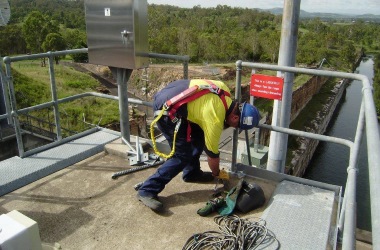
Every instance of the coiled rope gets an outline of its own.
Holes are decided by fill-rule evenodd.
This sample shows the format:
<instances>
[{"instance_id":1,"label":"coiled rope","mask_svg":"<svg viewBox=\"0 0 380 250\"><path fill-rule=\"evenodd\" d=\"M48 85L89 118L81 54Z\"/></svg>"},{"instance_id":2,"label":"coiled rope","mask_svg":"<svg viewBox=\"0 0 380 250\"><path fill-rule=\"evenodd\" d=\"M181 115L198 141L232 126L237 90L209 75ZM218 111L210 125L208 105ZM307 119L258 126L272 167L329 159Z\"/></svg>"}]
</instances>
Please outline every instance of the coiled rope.
<instances>
[{"instance_id":1,"label":"coiled rope","mask_svg":"<svg viewBox=\"0 0 380 250\"><path fill-rule=\"evenodd\" d=\"M272 232L269 231L266 227L266 221L256 217L257 221L252 219L254 218L242 219L235 215L230 216L218 216L214 217L214 221L219 227L219 231L209 231L202 233L196 234L188 239L182 250L196 250L207 249L230 250L250 250L257 249L260 245L264 244L268 246L271 244L277 244L276 250L280 248L280 244Z\"/></svg>"}]
</instances>

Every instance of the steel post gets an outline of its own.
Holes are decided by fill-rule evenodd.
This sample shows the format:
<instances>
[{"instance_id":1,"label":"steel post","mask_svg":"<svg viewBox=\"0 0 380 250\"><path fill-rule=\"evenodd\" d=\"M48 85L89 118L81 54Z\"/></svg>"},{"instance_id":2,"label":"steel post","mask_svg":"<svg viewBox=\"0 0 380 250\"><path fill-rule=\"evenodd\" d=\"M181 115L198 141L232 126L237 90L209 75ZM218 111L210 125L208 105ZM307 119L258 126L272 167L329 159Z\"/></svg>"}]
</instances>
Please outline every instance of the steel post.
<instances>
[{"instance_id":1,"label":"steel post","mask_svg":"<svg viewBox=\"0 0 380 250\"><path fill-rule=\"evenodd\" d=\"M241 100L241 78L242 64L242 60L241 62L240 60L236 62L236 80L235 97L235 101L236 99L239 103ZM236 172L237 155L238 139L238 130L239 129L235 128L233 134L232 147L233 145L231 164L231 170L232 172Z\"/></svg>"},{"instance_id":2,"label":"steel post","mask_svg":"<svg viewBox=\"0 0 380 250\"><path fill-rule=\"evenodd\" d=\"M184 79L188 79L188 61L189 60L183 62L183 71Z\"/></svg>"},{"instance_id":3,"label":"steel post","mask_svg":"<svg viewBox=\"0 0 380 250\"><path fill-rule=\"evenodd\" d=\"M129 114L129 110L128 106L129 106L128 100L127 83L131 75L133 70L131 69L127 69L117 68L117 75L118 93L119 101L120 123L120 129L122 137L123 138L130 142L130 133Z\"/></svg>"},{"instance_id":4,"label":"steel post","mask_svg":"<svg viewBox=\"0 0 380 250\"><path fill-rule=\"evenodd\" d=\"M13 79L11 73L11 67L10 62L9 62L6 57L5 61L6 65L7 82L9 90L10 105L12 118L13 118L13 123L15 130L16 138L18 147L18 151L20 158L24 157L25 150L22 138L22 135L19 120L17 109L16 99L14 87L13 83Z\"/></svg>"},{"instance_id":5,"label":"steel post","mask_svg":"<svg viewBox=\"0 0 380 250\"><path fill-rule=\"evenodd\" d=\"M339 229L343 231L343 236L342 249L354 249L356 238L349 235L356 235L356 217L357 211L356 192L357 174L358 172L357 163L364 130L365 120L364 104L364 100L362 100L358 121L358 124L355 137L355 142L353 148L350 149L350 153L349 166L347 170L348 173L347 178L346 187L342 209L341 217L339 219Z\"/></svg>"},{"instance_id":6,"label":"steel post","mask_svg":"<svg viewBox=\"0 0 380 250\"><path fill-rule=\"evenodd\" d=\"M0 125L13 124L12 118L11 115L11 110L10 106L9 93L8 84L7 86L6 78L3 71L3 64L1 60L0 61L0 100L5 102L3 103L0 102L0 109L1 113L6 114L7 114L7 116L8 122L7 122L3 119L0 120ZM1 96L3 96L3 99L1 99Z\"/></svg>"},{"instance_id":7,"label":"steel post","mask_svg":"<svg viewBox=\"0 0 380 250\"><path fill-rule=\"evenodd\" d=\"M55 122L56 126L56 130L57 140L61 140L62 138L61 128L59 111L57 99L57 94L55 78L54 63L54 56L53 56L50 51L50 56L48 57L49 61L49 68L50 78L51 88L52 100L54 104L53 106Z\"/></svg>"},{"instance_id":8,"label":"steel post","mask_svg":"<svg viewBox=\"0 0 380 250\"><path fill-rule=\"evenodd\" d=\"M300 0L285 0L284 5L282 24L281 40L280 47L278 65L281 66L294 66L295 64L297 41L298 25L300 10ZM272 125L288 128L290 124L290 120L294 74L288 72L286 73L278 72L278 76L284 76L284 84L282 101L275 100L274 104L272 121ZM267 168L269 170L283 173L285 169L285 164L287 148L288 136L287 134L282 134L271 131Z\"/></svg>"}]
</instances>

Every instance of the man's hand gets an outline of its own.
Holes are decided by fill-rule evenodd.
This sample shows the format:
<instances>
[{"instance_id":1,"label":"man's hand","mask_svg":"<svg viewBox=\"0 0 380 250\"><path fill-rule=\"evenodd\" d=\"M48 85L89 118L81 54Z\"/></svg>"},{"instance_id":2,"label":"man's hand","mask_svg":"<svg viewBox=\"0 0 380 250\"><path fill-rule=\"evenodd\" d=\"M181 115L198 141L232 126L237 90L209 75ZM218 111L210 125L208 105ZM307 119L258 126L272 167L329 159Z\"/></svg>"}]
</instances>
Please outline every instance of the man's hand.
<instances>
[{"instance_id":1,"label":"man's hand","mask_svg":"<svg viewBox=\"0 0 380 250\"><path fill-rule=\"evenodd\" d=\"M216 198L218 196L225 192L228 192L230 188L229 187L229 175L227 171L223 169L221 170L220 171L218 177L217 175L215 180L216 182L214 189L214 194ZM223 186L220 186L221 185Z\"/></svg>"}]
</instances>

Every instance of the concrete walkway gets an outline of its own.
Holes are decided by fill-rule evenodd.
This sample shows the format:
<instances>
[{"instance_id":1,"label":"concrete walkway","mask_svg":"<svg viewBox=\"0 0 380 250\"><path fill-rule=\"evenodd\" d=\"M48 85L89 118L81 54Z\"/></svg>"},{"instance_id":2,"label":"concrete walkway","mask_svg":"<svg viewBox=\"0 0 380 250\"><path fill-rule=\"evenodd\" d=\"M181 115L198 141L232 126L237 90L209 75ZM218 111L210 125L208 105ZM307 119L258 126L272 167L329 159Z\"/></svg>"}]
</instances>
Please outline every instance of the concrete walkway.
<instances>
[{"instance_id":1,"label":"concrete walkway","mask_svg":"<svg viewBox=\"0 0 380 250\"><path fill-rule=\"evenodd\" d=\"M39 227L41 240L45 245L52 246L57 243L64 249L70 249L74 250L83 249L181 249L192 234L218 229L213 220L214 213L211 217L201 217L196 213L212 196L215 184L198 184L184 183L179 175L171 182L167 186L160 196L165 206L165 212L159 215L146 207L136 199L136 192L133 187L137 183L143 181L154 172L155 168L147 169L114 179L110 178L114 173L131 168L127 159L103 152L25 186L4 196L0 197L0 214L5 214L12 210L16 210L36 221Z\"/></svg>"},{"instance_id":2,"label":"concrete walkway","mask_svg":"<svg viewBox=\"0 0 380 250\"><path fill-rule=\"evenodd\" d=\"M160 195L160 200L164 203L165 209L163 213L159 214L152 211L137 200L134 185L146 179L155 171L156 167L132 173L115 179L111 178L114 173L131 168L127 159L123 158L126 146L122 146L117 141L106 146L106 150L80 162L45 177L12 192L0 197L0 214L5 214L11 211L16 210L37 222L39 227L40 237L45 249L70 249L74 250L83 249L131 249L135 250L144 249L182 249L188 239L195 234L213 230L218 232L218 226L214 222L215 213L207 217L202 217L197 214L197 210L203 207L212 196L215 184L196 184L183 182L180 175L173 179ZM263 207L246 214L235 213L242 218L260 217L278 183L258 178L249 177L249 181L257 182L263 189L266 197L266 203ZM202 169L207 170L207 162L201 162ZM366 245L356 249L371 249Z\"/></svg>"}]
</instances>

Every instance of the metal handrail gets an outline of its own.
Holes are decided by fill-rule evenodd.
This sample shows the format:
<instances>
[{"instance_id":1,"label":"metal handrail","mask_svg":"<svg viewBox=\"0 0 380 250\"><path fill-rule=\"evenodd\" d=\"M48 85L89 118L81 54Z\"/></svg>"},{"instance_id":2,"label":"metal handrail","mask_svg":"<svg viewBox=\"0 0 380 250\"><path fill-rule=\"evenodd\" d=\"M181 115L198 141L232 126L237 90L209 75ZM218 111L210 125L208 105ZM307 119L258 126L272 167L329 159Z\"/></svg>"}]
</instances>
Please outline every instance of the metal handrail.
<instances>
[{"instance_id":1,"label":"metal handrail","mask_svg":"<svg viewBox=\"0 0 380 250\"><path fill-rule=\"evenodd\" d=\"M5 94L6 114L0 116L0 120L7 118L9 124L14 126L17 141L19 156L22 157L26 157L64 143L68 140L72 139L76 139L76 136L69 136L64 140L62 139L61 130L60 115L58 109L58 104L70 101L88 96L92 96L114 100L119 102L127 100L131 103L148 106L152 106L151 103L132 98L127 97L127 91L119 91L119 97L92 92L83 93L60 99L57 98L54 68L54 57L67 55L71 54L88 53L88 48L83 48L81 49L77 49L60 51L10 57L4 57L3 61L4 61L6 68L5 85L5 93L10 93L9 96ZM11 63L26 60L41 59L47 57L49 60L49 68L51 88L52 97L52 101L26 108L18 110L16 100L12 74L11 73ZM18 116L27 112L49 107L53 107L54 111L54 118L56 126L57 141L49 144L49 145L30 150L26 152L25 151L22 139L22 133ZM182 61L184 70L183 69L184 78L188 79L188 63L190 59L189 56L172 55L152 53L147 53L145 56L152 58L158 58L172 60ZM120 122L128 120L128 112L121 112L120 117ZM127 133L129 134L129 128L126 126ZM90 133L95 132L91 128ZM121 134L125 134L124 129ZM4 76L1 70L2 76Z\"/></svg>"},{"instance_id":2,"label":"metal handrail","mask_svg":"<svg viewBox=\"0 0 380 250\"><path fill-rule=\"evenodd\" d=\"M380 187L380 140L376 111L373 96L373 88L367 76L359 74L312 69L272 65L257 63L239 61L235 62L237 67L236 88L235 98L240 101L241 97L240 89L241 87L241 73L243 67L248 67L254 69L261 69L272 70L282 72L297 73L357 80L362 82L362 103L359 116L356 134L354 142L337 138L288 129L280 127L260 124L259 127L283 133L291 134L324 141L328 141L341 144L350 148L350 154L349 165L347 169L348 174L345 192L341 214L338 227L341 234L343 229L343 249L351 249L355 247L355 241L356 219L356 189L357 161L359 153L360 144L363 136L364 126L366 129L367 139L367 147L370 182L371 204L372 235L380 235L380 199L376 194ZM236 162L236 156L238 135L238 131L236 128L234 132L232 167ZM380 249L380 239L377 237L373 237L373 249Z\"/></svg>"}]
</instances>

